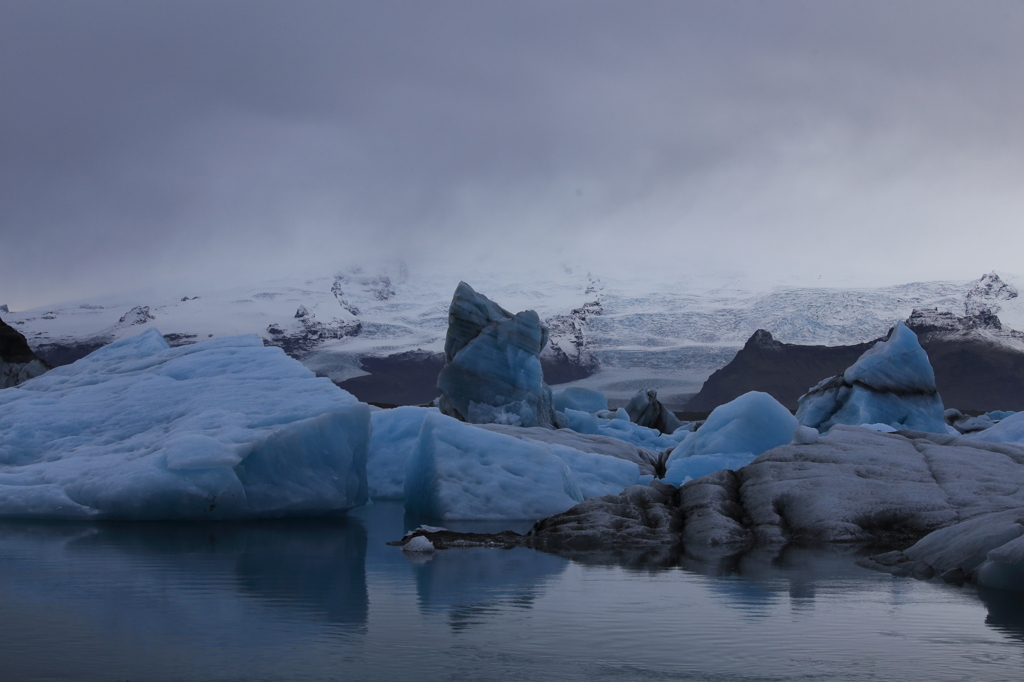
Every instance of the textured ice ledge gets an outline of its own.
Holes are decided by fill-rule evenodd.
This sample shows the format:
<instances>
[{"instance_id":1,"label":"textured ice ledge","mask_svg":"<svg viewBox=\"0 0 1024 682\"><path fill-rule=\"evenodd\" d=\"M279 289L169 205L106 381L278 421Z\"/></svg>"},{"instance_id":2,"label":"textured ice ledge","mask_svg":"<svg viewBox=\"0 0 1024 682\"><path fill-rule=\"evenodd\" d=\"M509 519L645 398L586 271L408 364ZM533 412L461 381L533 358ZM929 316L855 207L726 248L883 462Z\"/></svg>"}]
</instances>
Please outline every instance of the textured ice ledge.
<instances>
[{"instance_id":1,"label":"textured ice ledge","mask_svg":"<svg viewBox=\"0 0 1024 682\"><path fill-rule=\"evenodd\" d=\"M275 348L266 348L255 335L224 338L171 349L155 328L102 348L77 362L0 393L0 517L162 519L279 517L336 513L364 504L367 498L365 462L370 433L369 408Z\"/></svg>"}]
</instances>

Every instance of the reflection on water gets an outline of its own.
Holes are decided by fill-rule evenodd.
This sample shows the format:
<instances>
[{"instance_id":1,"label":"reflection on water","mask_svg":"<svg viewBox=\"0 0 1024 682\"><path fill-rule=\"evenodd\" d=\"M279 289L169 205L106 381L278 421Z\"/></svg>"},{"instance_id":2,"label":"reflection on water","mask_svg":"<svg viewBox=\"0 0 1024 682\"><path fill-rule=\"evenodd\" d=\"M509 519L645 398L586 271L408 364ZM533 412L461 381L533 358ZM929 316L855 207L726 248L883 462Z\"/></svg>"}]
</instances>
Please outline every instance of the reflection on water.
<instances>
[{"instance_id":1,"label":"reflection on water","mask_svg":"<svg viewBox=\"0 0 1024 682\"><path fill-rule=\"evenodd\" d=\"M501 606L523 609L530 608L542 585L561 573L568 564L568 560L522 548L507 550L473 548L464 550L439 552L429 559L415 563L415 577L419 602L424 611L440 611L449 613L449 624L456 629L462 629L483 622L486 617L497 612Z\"/></svg>"},{"instance_id":2,"label":"reflection on water","mask_svg":"<svg viewBox=\"0 0 1024 682\"><path fill-rule=\"evenodd\" d=\"M54 679L88 680L471 679L814 679L1014 679L1024 659L1024 595L896 579L855 566L856 549L762 551L739 554L712 551L563 557L527 550L468 549L412 558L385 544L424 520L407 517L399 504L380 504L356 511L347 519L241 524L72 524L0 523L0 679L7 681Z\"/></svg>"},{"instance_id":3,"label":"reflection on water","mask_svg":"<svg viewBox=\"0 0 1024 682\"><path fill-rule=\"evenodd\" d=\"M983 587L978 589L978 594L988 610L988 615L985 621L987 625L1020 641L1024 642L1024 592L1010 592Z\"/></svg>"}]
</instances>

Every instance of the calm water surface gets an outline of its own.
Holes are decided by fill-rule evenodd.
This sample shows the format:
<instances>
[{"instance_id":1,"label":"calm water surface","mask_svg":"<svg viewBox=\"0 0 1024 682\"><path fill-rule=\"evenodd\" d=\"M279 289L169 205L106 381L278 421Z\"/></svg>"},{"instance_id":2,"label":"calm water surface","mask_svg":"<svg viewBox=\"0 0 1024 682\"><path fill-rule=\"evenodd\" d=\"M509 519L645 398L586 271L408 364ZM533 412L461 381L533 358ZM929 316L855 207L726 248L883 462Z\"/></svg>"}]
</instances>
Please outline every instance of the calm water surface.
<instances>
[{"instance_id":1,"label":"calm water surface","mask_svg":"<svg viewBox=\"0 0 1024 682\"><path fill-rule=\"evenodd\" d=\"M1013 594L898 579L858 568L848 553L798 550L712 561L687 560L672 568L591 565L529 550L451 550L413 561L386 544L420 521L403 517L401 505L377 504L335 521L246 524L0 524L0 680L399 680L1018 680L1024 677L1024 600Z\"/></svg>"}]
</instances>

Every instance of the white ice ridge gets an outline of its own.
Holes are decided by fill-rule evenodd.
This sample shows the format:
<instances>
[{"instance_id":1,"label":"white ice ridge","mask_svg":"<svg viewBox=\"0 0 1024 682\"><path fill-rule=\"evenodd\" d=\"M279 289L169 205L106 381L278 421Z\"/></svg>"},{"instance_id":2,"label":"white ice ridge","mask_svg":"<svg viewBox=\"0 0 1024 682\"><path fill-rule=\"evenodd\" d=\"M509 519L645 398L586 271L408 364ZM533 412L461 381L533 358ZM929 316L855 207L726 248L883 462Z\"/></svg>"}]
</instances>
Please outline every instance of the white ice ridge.
<instances>
[{"instance_id":1,"label":"white ice ridge","mask_svg":"<svg viewBox=\"0 0 1024 682\"><path fill-rule=\"evenodd\" d=\"M72 364L51 371L16 388L0 391L0 517L158 519L214 519L314 515L340 512L365 503L367 496L365 461L370 434L369 408L325 378L319 378L279 349L265 347L256 335L223 338L171 349L155 328L109 345Z\"/></svg>"}]
</instances>

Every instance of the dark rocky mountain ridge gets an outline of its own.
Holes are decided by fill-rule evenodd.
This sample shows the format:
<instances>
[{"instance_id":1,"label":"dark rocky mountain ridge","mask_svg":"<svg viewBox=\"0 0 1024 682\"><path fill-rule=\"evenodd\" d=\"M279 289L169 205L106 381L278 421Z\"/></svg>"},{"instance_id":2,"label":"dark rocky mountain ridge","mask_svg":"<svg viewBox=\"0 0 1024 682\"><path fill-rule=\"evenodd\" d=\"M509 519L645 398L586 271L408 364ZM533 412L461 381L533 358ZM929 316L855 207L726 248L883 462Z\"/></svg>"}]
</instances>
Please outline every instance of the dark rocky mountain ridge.
<instances>
[{"instance_id":1,"label":"dark rocky mountain ridge","mask_svg":"<svg viewBox=\"0 0 1024 682\"><path fill-rule=\"evenodd\" d=\"M917 335L930 360L936 376L936 384L945 405L965 411L1024 410L1024 333L1004 328L997 315L989 309L980 309L963 317L933 309L920 309L912 312L906 323ZM689 411L708 411L749 391L762 391L770 394L790 409L795 409L800 396L823 379L840 374L880 339L848 346L815 346L779 343L767 330L757 330L729 364L712 374L699 392L686 406Z\"/></svg>"},{"instance_id":2,"label":"dark rocky mountain ridge","mask_svg":"<svg viewBox=\"0 0 1024 682\"><path fill-rule=\"evenodd\" d=\"M25 337L18 331L0 319L0 389L12 387L46 372L51 367L32 351Z\"/></svg>"}]
</instances>

